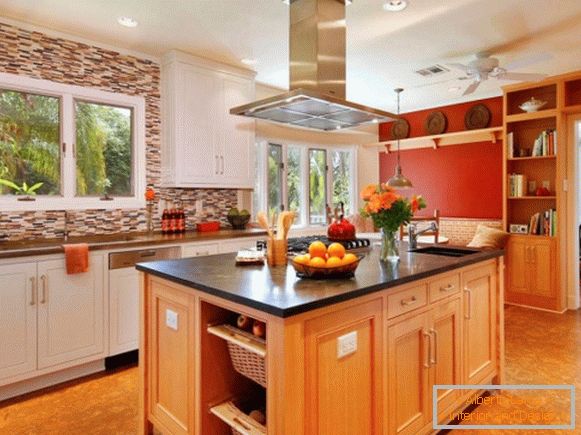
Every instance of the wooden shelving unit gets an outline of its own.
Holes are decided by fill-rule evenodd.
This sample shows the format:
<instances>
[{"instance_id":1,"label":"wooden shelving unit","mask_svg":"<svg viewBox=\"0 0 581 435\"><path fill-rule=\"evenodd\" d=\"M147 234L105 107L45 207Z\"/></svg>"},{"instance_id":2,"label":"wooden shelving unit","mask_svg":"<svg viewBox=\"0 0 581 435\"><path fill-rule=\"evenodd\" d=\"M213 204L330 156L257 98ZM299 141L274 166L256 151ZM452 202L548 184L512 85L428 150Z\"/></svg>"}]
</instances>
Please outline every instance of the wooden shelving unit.
<instances>
[{"instance_id":1,"label":"wooden shelving unit","mask_svg":"<svg viewBox=\"0 0 581 435\"><path fill-rule=\"evenodd\" d=\"M426 136L404 139L400 140L400 149L431 148L436 149L440 147L453 145L473 143L489 141L495 143L502 138L503 127L493 127L484 129L470 130L448 133L437 135ZM363 145L365 147L372 147L385 148L389 151L394 149L397 145L397 141L396 140L384 141Z\"/></svg>"},{"instance_id":2,"label":"wooden shelving unit","mask_svg":"<svg viewBox=\"0 0 581 435\"><path fill-rule=\"evenodd\" d=\"M503 164L504 194L503 213L505 229L509 230L511 224L529 224L532 215L551 209L557 211L556 235L512 234L506 248L506 302L562 312L566 307L566 286L561 285L563 274L561 269L566 266L559 249L565 241L566 228L566 192L562 189L566 178L566 156L567 138L566 117L567 113L581 112L581 74L555 77L539 82L513 85L504 88L504 111L503 122L505 135L513 133L514 156L509 156L507 138L503 141L504 155ZM519 197L510 196L509 179L511 174L522 174L537 187L542 187L544 183L549 183L550 196L537 196L526 187L525 196ZM545 130L556 130L556 155L530 156L534 141ZM518 107L532 97L548 102L541 111L526 114ZM528 156L520 157L519 148L528 150Z\"/></svg>"}]
</instances>

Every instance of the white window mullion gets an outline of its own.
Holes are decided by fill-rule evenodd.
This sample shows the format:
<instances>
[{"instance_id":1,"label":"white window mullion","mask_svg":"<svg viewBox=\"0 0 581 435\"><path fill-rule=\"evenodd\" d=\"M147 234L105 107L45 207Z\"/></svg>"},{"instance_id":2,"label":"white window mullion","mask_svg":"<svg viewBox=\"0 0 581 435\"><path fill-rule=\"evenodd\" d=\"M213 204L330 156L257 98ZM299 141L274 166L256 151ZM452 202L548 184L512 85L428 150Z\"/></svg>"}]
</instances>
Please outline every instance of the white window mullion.
<instances>
[{"instance_id":1,"label":"white window mullion","mask_svg":"<svg viewBox=\"0 0 581 435\"><path fill-rule=\"evenodd\" d=\"M288 176L288 144L282 144L282 159L283 167L281 176L282 182L282 202L285 211L289 211L288 194L288 182L287 184Z\"/></svg>"},{"instance_id":2,"label":"white window mullion","mask_svg":"<svg viewBox=\"0 0 581 435\"><path fill-rule=\"evenodd\" d=\"M61 122L62 128L62 149L65 150L63 158L63 172L62 176L63 182L63 196L68 199L74 199L76 187L76 161L74 154L76 137L75 126L74 101L72 94L64 94L62 98L62 118Z\"/></svg>"},{"instance_id":3,"label":"white window mullion","mask_svg":"<svg viewBox=\"0 0 581 435\"><path fill-rule=\"evenodd\" d=\"M333 149L329 147L326 151L326 163L327 167L326 178L326 201L333 210L337 204L333 204L333 185L332 162L332 155Z\"/></svg>"}]
</instances>

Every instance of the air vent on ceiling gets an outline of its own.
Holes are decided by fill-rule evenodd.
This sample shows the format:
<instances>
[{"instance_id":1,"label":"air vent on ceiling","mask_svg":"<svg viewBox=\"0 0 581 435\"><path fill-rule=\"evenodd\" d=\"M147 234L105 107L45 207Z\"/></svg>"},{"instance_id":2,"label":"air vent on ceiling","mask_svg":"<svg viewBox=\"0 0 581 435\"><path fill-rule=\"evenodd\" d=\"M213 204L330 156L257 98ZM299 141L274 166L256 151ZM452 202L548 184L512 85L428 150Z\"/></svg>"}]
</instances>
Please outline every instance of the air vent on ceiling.
<instances>
[{"instance_id":1,"label":"air vent on ceiling","mask_svg":"<svg viewBox=\"0 0 581 435\"><path fill-rule=\"evenodd\" d=\"M422 76L426 77L438 75L445 73L449 71L450 70L440 65L437 64L432 66L418 70L416 73Z\"/></svg>"}]
</instances>

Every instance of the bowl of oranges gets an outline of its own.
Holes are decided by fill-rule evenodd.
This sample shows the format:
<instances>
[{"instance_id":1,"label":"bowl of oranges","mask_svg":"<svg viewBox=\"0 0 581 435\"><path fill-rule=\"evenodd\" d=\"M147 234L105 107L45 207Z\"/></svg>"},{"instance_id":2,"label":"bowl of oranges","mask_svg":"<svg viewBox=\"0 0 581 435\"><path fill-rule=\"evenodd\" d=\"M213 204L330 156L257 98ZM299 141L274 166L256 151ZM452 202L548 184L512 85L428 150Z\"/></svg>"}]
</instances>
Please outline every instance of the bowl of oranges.
<instances>
[{"instance_id":1,"label":"bowl of oranges","mask_svg":"<svg viewBox=\"0 0 581 435\"><path fill-rule=\"evenodd\" d=\"M309 245L308 253L295 256L292 260L292 264L298 276L302 278L349 278L353 276L363 255L356 255L346 251L343 245L339 243L332 243L327 247L322 241L315 241Z\"/></svg>"}]
</instances>

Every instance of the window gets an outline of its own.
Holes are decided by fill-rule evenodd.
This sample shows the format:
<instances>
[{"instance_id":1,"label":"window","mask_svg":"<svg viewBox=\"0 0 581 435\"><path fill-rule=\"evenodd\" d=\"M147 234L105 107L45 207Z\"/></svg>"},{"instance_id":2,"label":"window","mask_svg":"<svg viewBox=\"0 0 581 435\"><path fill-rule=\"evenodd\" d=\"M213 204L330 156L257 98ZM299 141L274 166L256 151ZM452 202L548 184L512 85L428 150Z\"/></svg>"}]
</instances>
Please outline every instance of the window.
<instances>
[{"instance_id":1,"label":"window","mask_svg":"<svg viewBox=\"0 0 581 435\"><path fill-rule=\"evenodd\" d=\"M259 141L256 146L257 155L256 166L257 174L253 199L253 209L255 214L261 210L266 210L270 213L277 213L282 209L295 211L297 215L295 226L314 225L327 225L327 205L333 208L343 202L347 213L353 213L356 198L355 179L355 151L353 147L341 147L313 146Z\"/></svg>"},{"instance_id":2,"label":"window","mask_svg":"<svg viewBox=\"0 0 581 435\"><path fill-rule=\"evenodd\" d=\"M316 150L310 149L309 154L309 224L326 224L326 207L327 203L326 198L327 169L326 154L326 150Z\"/></svg>"},{"instance_id":3,"label":"window","mask_svg":"<svg viewBox=\"0 0 581 435\"><path fill-rule=\"evenodd\" d=\"M0 88L0 178L20 187L27 185L31 186L41 183L35 192L41 195L61 195L60 134L60 100L54 97L14 91ZM17 189L4 185L0 185L0 193L5 195L18 193Z\"/></svg>"},{"instance_id":4,"label":"window","mask_svg":"<svg viewBox=\"0 0 581 435\"><path fill-rule=\"evenodd\" d=\"M140 207L144 206L145 174L145 114L143 98L117 94L8 74L0 73L0 186L0 205L16 210L26 209L101 208Z\"/></svg>"}]
</instances>

